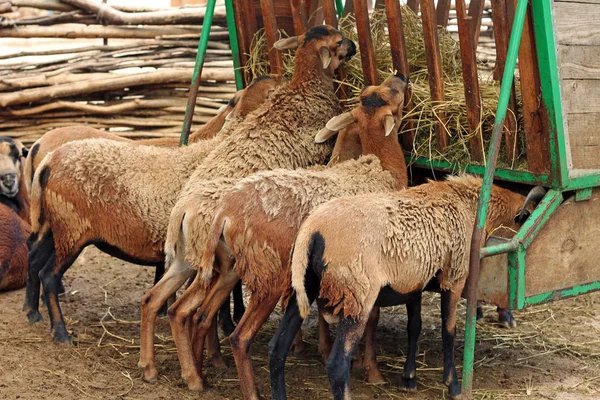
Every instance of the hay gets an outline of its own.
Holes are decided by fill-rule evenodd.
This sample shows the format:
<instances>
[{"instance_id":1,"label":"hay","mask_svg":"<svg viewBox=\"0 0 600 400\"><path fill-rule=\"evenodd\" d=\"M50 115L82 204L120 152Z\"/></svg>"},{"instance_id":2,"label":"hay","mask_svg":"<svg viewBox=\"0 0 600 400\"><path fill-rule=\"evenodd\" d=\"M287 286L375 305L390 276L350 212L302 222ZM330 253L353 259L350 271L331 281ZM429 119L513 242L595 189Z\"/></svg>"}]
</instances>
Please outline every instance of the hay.
<instances>
[{"instance_id":1,"label":"hay","mask_svg":"<svg viewBox=\"0 0 600 400\"><path fill-rule=\"evenodd\" d=\"M459 45L446 29L440 27L438 31L440 50L443 65L445 102L435 103L431 101L422 25L420 18L409 8L403 5L402 12L403 24L410 71L413 108L405 113L404 120L412 119L415 123L415 141L410 156L412 161L421 156L431 160L443 160L462 168L474 163L471 159L469 147L470 131L467 119L462 76L462 64ZM371 31L378 70L378 80L382 81L393 73L390 45L387 30L387 19L384 10L376 10L371 16ZM485 150L488 146L494 123L500 89L499 83L489 79L480 79L480 91L482 100L480 126L484 141ZM247 73L253 77L269 73L269 64L266 55L266 40L262 29L254 36L248 62L245 68ZM338 83L347 87L351 97L347 103L351 105L365 85L359 53L345 65L347 76L346 81ZM508 163L505 146L501 150L498 166L506 168L526 169L524 134L519 133L517 147L517 160ZM450 138L449 145L442 154L435 147L435 128L438 123L437 113L444 112L447 121L446 126ZM344 35L356 42L358 38L353 14L340 19L340 29ZM293 54L288 52L283 54L285 76L291 76L293 72ZM517 118L518 131L522 129L522 115L508 115L508 118ZM517 100L517 109L521 110L519 94Z\"/></svg>"}]
</instances>

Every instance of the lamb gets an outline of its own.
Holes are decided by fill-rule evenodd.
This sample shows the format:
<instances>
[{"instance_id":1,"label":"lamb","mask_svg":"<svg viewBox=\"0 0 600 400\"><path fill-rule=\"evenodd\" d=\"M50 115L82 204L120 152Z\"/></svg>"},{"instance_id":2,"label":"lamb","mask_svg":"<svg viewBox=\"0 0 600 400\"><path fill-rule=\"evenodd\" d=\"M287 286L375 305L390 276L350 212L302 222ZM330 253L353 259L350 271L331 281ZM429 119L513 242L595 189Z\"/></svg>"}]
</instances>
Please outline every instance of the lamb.
<instances>
[{"instance_id":1,"label":"lamb","mask_svg":"<svg viewBox=\"0 0 600 400\"><path fill-rule=\"evenodd\" d=\"M305 35L283 39L276 43L279 50L296 48L295 69L290 83L281 87L273 94L272 99L237 128L236 132L219 144L197 169L186 185L171 214L165 249L170 270L161 281L142 298L142 318L140 360L138 364L144 371L144 380L154 380L157 376L153 347L154 316L165 300L183 284L193 271L186 263L172 262L177 259L183 259L189 246L196 247L195 243L179 239L182 223L196 226L196 220L207 221L203 213L215 208L214 203L219 194L203 197L203 202L194 202L188 210L190 194L202 192L207 181L224 178L240 179L258 171L279 168L297 168L324 163L331 153L331 147L327 144L314 144L313 135L334 115L341 113L341 109L333 87L333 72L342 63L356 53L355 44L331 26L318 26L310 29Z\"/></svg>"},{"instance_id":2,"label":"lamb","mask_svg":"<svg viewBox=\"0 0 600 400\"><path fill-rule=\"evenodd\" d=\"M182 148L166 148L102 139L87 139L68 143L47 154L35 173L32 188L32 243L26 296L24 308L31 322L39 321L39 272L45 267L43 275L50 284L45 290L55 291L54 279L63 274L87 245L93 244L103 251L127 261L143 265L153 265L157 267L156 277L160 277L164 268L163 244L170 211L180 190L195 168L247 115L240 114L229 120L229 125L212 139L204 140ZM255 102L245 101L244 113L253 111L263 102L273 84L281 83L276 80L266 80L257 86L251 85L248 90ZM65 342L70 340L59 312L58 303L55 298L51 298L51 323L57 341Z\"/></svg>"},{"instance_id":3,"label":"lamb","mask_svg":"<svg viewBox=\"0 0 600 400\"><path fill-rule=\"evenodd\" d=\"M35 171L47 153L51 152L63 144L73 141L95 138L100 138L146 145L169 147L175 147L179 145L179 138L157 138L138 140L134 141L109 132L100 130L87 126L73 126L54 129L46 133L31 146L31 157L27 158L24 171L26 187L30 194L32 181ZM238 91L230 101L220 109L217 115L190 135L189 144L199 141L213 138L223 127L226 123L240 116L245 116L255 109L267 96L271 92L283 81L282 77L275 75L257 77L252 81L248 88Z\"/></svg>"},{"instance_id":4,"label":"lamb","mask_svg":"<svg viewBox=\"0 0 600 400\"><path fill-rule=\"evenodd\" d=\"M393 305L422 291L431 280L441 288L442 330L444 357L444 383L448 386L451 399L459 398L461 391L454 364L454 345L456 310L468 273L469 250L482 181L477 177L464 175L441 182L433 182L398 192L376 195L364 195L334 199L313 210L298 232L292 258L292 286L295 291L300 317L306 318L311 301L317 296L327 303L328 319L339 318L340 322L332 352L326 364L334 399L350 399L349 372L350 358L363 331L371 308L377 305ZM486 227L488 233L500 227L516 228L528 214L526 208L530 202L539 201L545 193L542 187L535 187L526 197L494 185L492 190ZM415 346L410 349L405 366L403 384L416 387ZM291 307L287 311L294 313Z\"/></svg>"},{"instance_id":5,"label":"lamb","mask_svg":"<svg viewBox=\"0 0 600 400\"><path fill-rule=\"evenodd\" d=\"M182 374L186 377L185 364L194 365L181 321L186 321L189 313L198 307L202 298L193 292L202 293L215 272L213 268L215 255L229 254L233 260L227 263L219 256L219 272L197 316L202 319L196 333L197 355L201 355L204 338L218 309L240 277L252 294L247 311L230 338L244 398L259 398L249 355L250 342L276 306L285 285L289 285L289 256L295 234L301 222L315 206L337 196L369 192L389 191L407 187L407 175L404 157L396 136L391 134L400 118L407 81L402 77L391 77L383 85L366 88L361 95L361 106L328 122L327 127L316 136L316 142L327 140L332 134L331 129L336 131L356 121L359 128L363 157L357 161L345 161L327 169L315 170L277 170L255 174L241 181L222 198L208 236L208 245L202 260L199 275L182 297L168 312L172 317L172 330L182 365ZM187 224L188 236L201 245L206 235L200 227ZM196 361L201 368L201 357Z\"/></svg>"},{"instance_id":6,"label":"lamb","mask_svg":"<svg viewBox=\"0 0 600 400\"><path fill-rule=\"evenodd\" d=\"M23 158L27 156L29 150L18 141L7 137L0 137L0 221L3 221L0 225L0 291L19 289L25 285L27 273L27 246L26 242L30 232L29 219L29 199L24 188L23 175Z\"/></svg>"}]
</instances>

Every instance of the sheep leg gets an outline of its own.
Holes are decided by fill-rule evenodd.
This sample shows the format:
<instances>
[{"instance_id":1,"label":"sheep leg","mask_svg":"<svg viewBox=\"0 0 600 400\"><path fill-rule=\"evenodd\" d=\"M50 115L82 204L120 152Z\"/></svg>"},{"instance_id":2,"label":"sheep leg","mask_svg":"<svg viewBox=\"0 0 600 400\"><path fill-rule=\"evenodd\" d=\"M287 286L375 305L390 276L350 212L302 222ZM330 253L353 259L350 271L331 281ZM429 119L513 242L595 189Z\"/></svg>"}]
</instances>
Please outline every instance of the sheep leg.
<instances>
[{"instance_id":1,"label":"sheep leg","mask_svg":"<svg viewBox=\"0 0 600 400\"><path fill-rule=\"evenodd\" d=\"M514 328L518 327L515 319L511 311L511 310L498 307L497 306L498 319L499 323L504 327L508 329Z\"/></svg>"},{"instance_id":2,"label":"sheep leg","mask_svg":"<svg viewBox=\"0 0 600 400\"><path fill-rule=\"evenodd\" d=\"M218 317L219 323L222 329L225 336L229 336L233 331L235 329L235 325L231 316L231 310L230 301L225 301L221 307L218 313Z\"/></svg>"},{"instance_id":3,"label":"sheep leg","mask_svg":"<svg viewBox=\"0 0 600 400\"><path fill-rule=\"evenodd\" d=\"M234 310L233 314L235 323L239 323L243 316L245 311L245 307L243 298L242 283L241 279L236 285L233 290Z\"/></svg>"},{"instance_id":4,"label":"sheep leg","mask_svg":"<svg viewBox=\"0 0 600 400\"><path fill-rule=\"evenodd\" d=\"M190 318L206 297L206 286L197 276L194 281L177 301L169 308L168 313L172 332L181 368L181 377L190 390L203 390L204 386L204 382L202 377L198 372L194 360L190 338L190 325L192 322L192 318Z\"/></svg>"},{"instance_id":5,"label":"sheep leg","mask_svg":"<svg viewBox=\"0 0 600 400\"><path fill-rule=\"evenodd\" d=\"M300 354L303 352L304 348L304 344L302 334L302 330L298 330L298 331L295 336L291 348L294 352L294 354Z\"/></svg>"},{"instance_id":6,"label":"sheep leg","mask_svg":"<svg viewBox=\"0 0 600 400\"><path fill-rule=\"evenodd\" d=\"M158 372L156 367L154 349L154 334L155 320L162 307L170 297L176 293L176 292L194 272L185 262L179 261L175 261L171 266L166 273L153 288L144 295L141 299L141 321L140 344L140 355L138 366L143 369L143 379L147 381L152 382L156 380L158 376Z\"/></svg>"},{"instance_id":7,"label":"sheep leg","mask_svg":"<svg viewBox=\"0 0 600 400\"><path fill-rule=\"evenodd\" d=\"M345 318L341 320L337 328L336 337L333 345L332 350L327 362L327 367L328 375L334 400L347 400L351 399L350 388L350 370L352 357L357 347L364 332L368 318L368 314L364 313L356 319L350 318Z\"/></svg>"},{"instance_id":8,"label":"sheep leg","mask_svg":"<svg viewBox=\"0 0 600 400\"><path fill-rule=\"evenodd\" d=\"M53 264L55 260L54 243L52 235L48 233L43 236L41 240L34 242L34 234L32 234L28 241L28 246L30 250L28 256L29 261L28 270L28 276L25 299L23 309L26 313L28 319L31 324L42 320L42 316L39 311L40 289L40 283L39 273L48 261Z\"/></svg>"},{"instance_id":9,"label":"sheep leg","mask_svg":"<svg viewBox=\"0 0 600 400\"><path fill-rule=\"evenodd\" d=\"M403 376L400 385L400 387L410 390L416 389L416 365L417 343L421 330L422 325L421 312L421 300L422 294L420 291L414 298L406 302L406 306L408 319L407 328L408 347L407 356L404 367Z\"/></svg>"},{"instance_id":10,"label":"sheep leg","mask_svg":"<svg viewBox=\"0 0 600 400\"><path fill-rule=\"evenodd\" d=\"M465 282L464 280L455 285L451 290L445 290L441 292L442 337L444 358L444 368L443 381L448 386L449 392L450 399L459 399L461 394L461 386L458 379L454 361L455 334L456 328L456 306L461 297L462 289Z\"/></svg>"},{"instance_id":11,"label":"sheep leg","mask_svg":"<svg viewBox=\"0 0 600 400\"><path fill-rule=\"evenodd\" d=\"M319 308L319 318L318 322L319 326L318 349L321 354L323 361L326 362L331 352L332 347L332 343L329 331L329 325L322 315L320 307Z\"/></svg>"},{"instance_id":12,"label":"sheep leg","mask_svg":"<svg viewBox=\"0 0 600 400\"><path fill-rule=\"evenodd\" d=\"M281 294L280 292L276 292L269 294L260 300L252 294L245 314L229 339L231 344L232 350L238 373L241 389L244 399L249 400L259 400L260 396L256 386L255 377L250 356L251 345L256 335L268 318L276 306Z\"/></svg>"},{"instance_id":13,"label":"sheep leg","mask_svg":"<svg viewBox=\"0 0 600 400\"><path fill-rule=\"evenodd\" d=\"M363 363L363 367L367 374L367 379L368 383L381 383L385 381L378 367L377 363L375 347L376 335L376 330L379 319L380 311L379 307L373 307L369 315L366 326L365 343L365 347Z\"/></svg>"},{"instance_id":14,"label":"sheep leg","mask_svg":"<svg viewBox=\"0 0 600 400\"><path fill-rule=\"evenodd\" d=\"M40 278L42 282L46 303L48 310L51 323L51 331L53 332L55 342L62 343L71 343L71 337L67 331L60 306L58 296L62 277L64 273L73 263L79 254L79 252L69 259L62 262L58 261L55 263L48 262L40 272Z\"/></svg>"},{"instance_id":15,"label":"sheep leg","mask_svg":"<svg viewBox=\"0 0 600 400\"><path fill-rule=\"evenodd\" d=\"M219 311L218 318L222 329L225 335L228 336L232 333L235 328L233 321L239 322L244 314L245 310L242 291L242 283L240 279L232 291L234 304L234 315L232 320L231 315L231 306L229 301L224 302L224 303Z\"/></svg>"}]
</instances>

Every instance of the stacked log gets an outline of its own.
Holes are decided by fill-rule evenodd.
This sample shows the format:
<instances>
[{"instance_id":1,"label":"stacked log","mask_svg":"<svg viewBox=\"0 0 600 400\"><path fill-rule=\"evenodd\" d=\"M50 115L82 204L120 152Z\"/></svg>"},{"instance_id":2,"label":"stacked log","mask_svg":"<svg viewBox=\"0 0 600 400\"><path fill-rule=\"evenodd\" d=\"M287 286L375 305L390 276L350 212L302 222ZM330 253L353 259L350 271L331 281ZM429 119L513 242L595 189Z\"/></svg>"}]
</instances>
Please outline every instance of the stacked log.
<instances>
[{"instance_id":1,"label":"stacked log","mask_svg":"<svg viewBox=\"0 0 600 400\"><path fill-rule=\"evenodd\" d=\"M51 128L86 124L131 138L176 136L180 134L205 8L201 7L158 9L135 9L111 6L90 0L0 0L0 46L3 50L0 56L0 135L16 137L30 144ZM209 120L235 92L234 73L225 20L225 7L217 6L210 37L192 130ZM6 44L26 39L37 42L31 49L7 52ZM51 41L47 47L42 40Z\"/></svg>"}]
</instances>

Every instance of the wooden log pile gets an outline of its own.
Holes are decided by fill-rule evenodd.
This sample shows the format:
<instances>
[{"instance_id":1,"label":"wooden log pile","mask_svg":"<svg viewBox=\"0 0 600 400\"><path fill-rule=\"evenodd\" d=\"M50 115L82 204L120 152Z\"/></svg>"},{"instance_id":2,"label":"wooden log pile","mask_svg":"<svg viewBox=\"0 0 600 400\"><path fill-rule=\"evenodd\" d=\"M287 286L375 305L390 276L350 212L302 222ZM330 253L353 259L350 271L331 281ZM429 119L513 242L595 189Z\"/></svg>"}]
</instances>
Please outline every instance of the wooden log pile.
<instances>
[{"instance_id":1,"label":"wooden log pile","mask_svg":"<svg viewBox=\"0 0 600 400\"><path fill-rule=\"evenodd\" d=\"M0 0L0 119L0 135L16 137L30 144L47 131L56 127L86 124L131 138L174 136L180 134L205 8L136 9L112 6L91 0ZM217 6L209 43L192 129L209 120L235 92L234 74L224 8Z\"/></svg>"}]
</instances>

